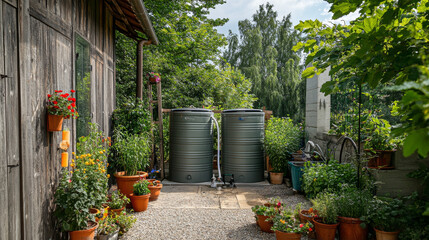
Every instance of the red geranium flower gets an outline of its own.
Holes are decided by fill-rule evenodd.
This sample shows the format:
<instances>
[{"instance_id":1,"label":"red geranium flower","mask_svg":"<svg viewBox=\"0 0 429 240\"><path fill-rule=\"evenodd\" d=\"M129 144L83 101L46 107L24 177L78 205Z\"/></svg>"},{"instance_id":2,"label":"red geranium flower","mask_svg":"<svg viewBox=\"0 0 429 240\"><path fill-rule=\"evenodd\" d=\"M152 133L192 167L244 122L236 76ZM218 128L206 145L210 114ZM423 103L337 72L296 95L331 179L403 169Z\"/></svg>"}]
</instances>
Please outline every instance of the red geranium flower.
<instances>
[{"instance_id":1,"label":"red geranium flower","mask_svg":"<svg viewBox=\"0 0 429 240\"><path fill-rule=\"evenodd\" d=\"M73 100L71 101L76 102L76 99L74 98L71 99Z\"/></svg>"},{"instance_id":2,"label":"red geranium flower","mask_svg":"<svg viewBox=\"0 0 429 240\"><path fill-rule=\"evenodd\" d=\"M75 112L75 110L73 109L71 109L71 112Z\"/></svg>"},{"instance_id":3,"label":"red geranium flower","mask_svg":"<svg viewBox=\"0 0 429 240\"><path fill-rule=\"evenodd\" d=\"M76 104L74 102L70 105L73 107L76 107Z\"/></svg>"},{"instance_id":4,"label":"red geranium flower","mask_svg":"<svg viewBox=\"0 0 429 240\"><path fill-rule=\"evenodd\" d=\"M50 94L47 95L49 99L51 96Z\"/></svg>"},{"instance_id":5,"label":"red geranium flower","mask_svg":"<svg viewBox=\"0 0 429 240\"><path fill-rule=\"evenodd\" d=\"M72 101L72 98L70 97L69 96L68 101Z\"/></svg>"},{"instance_id":6,"label":"red geranium flower","mask_svg":"<svg viewBox=\"0 0 429 240\"><path fill-rule=\"evenodd\" d=\"M311 228L308 229L310 232L314 230Z\"/></svg>"},{"instance_id":7,"label":"red geranium flower","mask_svg":"<svg viewBox=\"0 0 429 240\"><path fill-rule=\"evenodd\" d=\"M300 224L299 227L301 228L305 225L302 224Z\"/></svg>"},{"instance_id":8,"label":"red geranium flower","mask_svg":"<svg viewBox=\"0 0 429 240\"><path fill-rule=\"evenodd\" d=\"M71 109L71 106L70 105L66 108Z\"/></svg>"},{"instance_id":9,"label":"red geranium flower","mask_svg":"<svg viewBox=\"0 0 429 240\"><path fill-rule=\"evenodd\" d=\"M72 93L76 92L74 91L76 90L71 90Z\"/></svg>"},{"instance_id":10,"label":"red geranium flower","mask_svg":"<svg viewBox=\"0 0 429 240\"><path fill-rule=\"evenodd\" d=\"M59 103L57 101L53 101L54 105L55 104Z\"/></svg>"},{"instance_id":11,"label":"red geranium flower","mask_svg":"<svg viewBox=\"0 0 429 240\"><path fill-rule=\"evenodd\" d=\"M67 94L64 94L65 97L67 97L71 94L65 93Z\"/></svg>"}]
</instances>

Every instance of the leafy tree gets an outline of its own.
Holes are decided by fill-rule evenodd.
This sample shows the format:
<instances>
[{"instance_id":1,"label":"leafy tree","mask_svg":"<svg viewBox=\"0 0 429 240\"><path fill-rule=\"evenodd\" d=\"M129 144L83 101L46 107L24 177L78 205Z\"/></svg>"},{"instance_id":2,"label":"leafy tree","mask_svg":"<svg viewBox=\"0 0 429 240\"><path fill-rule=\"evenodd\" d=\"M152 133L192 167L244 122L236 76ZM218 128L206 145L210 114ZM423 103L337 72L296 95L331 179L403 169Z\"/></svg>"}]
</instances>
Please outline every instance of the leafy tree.
<instances>
[{"instance_id":1,"label":"leafy tree","mask_svg":"<svg viewBox=\"0 0 429 240\"><path fill-rule=\"evenodd\" d=\"M322 90L325 94L335 93L344 88L351 82L357 85L367 85L373 89L380 85L404 94L399 104L399 112L402 117L401 124L395 134L407 134L404 143L404 155L408 156L417 151L420 155L427 156L429 152L429 93L429 64L427 56L429 55L429 0L415 1L379 0L360 0L356 1L328 0L332 5L330 10L335 20L357 10L361 15L348 25L326 25L317 20L308 20L297 25L296 29L301 30L308 35L309 40L297 44L294 49L302 49L309 54L305 64L314 64L303 72L303 77L310 77L316 73L320 73L331 67L330 74L333 79L323 85Z\"/></svg>"},{"instance_id":2,"label":"leafy tree","mask_svg":"<svg viewBox=\"0 0 429 240\"><path fill-rule=\"evenodd\" d=\"M224 36L218 33L215 27L223 25L228 19L211 19L207 17L209 9L226 2L222 0L200 0L196 1L186 0L175 1L163 0L147 0L145 4L160 42L158 46L151 45L144 48L143 72L153 71L160 73L163 89L163 108L172 108L192 106L199 107L206 105L213 105L231 108L246 107L252 107L255 100L254 96L250 94L251 84L242 74L227 66L220 67L218 59L221 47L225 46L226 40ZM136 49L136 42L119 33L116 36L117 46L117 100L119 104L129 98L133 99L135 95Z\"/></svg>"},{"instance_id":3,"label":"leafy tree","mask_svg":"<svg viewBox=\"0 0 429 240\"><path fill-rule=\"evenodd\" d=\"M292 30L291 15L284 17L281 21L277 20L277 13L273 9L273 5L268 3L265 5L260 5L258 11L252 16L252 21L247 19L239 22L239 35L235 34L230 31L228 38L228 49L224 52L223 56L226 62L243 72L246 77L250 78L253 84L252 91L258 98L255 106L260 107L266 106L266 107L273 110L275 115L280 116L292 115L295 120L303 118L303 112L300 108L300 90L303 86L300 76L299 55L291 49L300 40L299 32Z\"/></svg>"}]
</instances>

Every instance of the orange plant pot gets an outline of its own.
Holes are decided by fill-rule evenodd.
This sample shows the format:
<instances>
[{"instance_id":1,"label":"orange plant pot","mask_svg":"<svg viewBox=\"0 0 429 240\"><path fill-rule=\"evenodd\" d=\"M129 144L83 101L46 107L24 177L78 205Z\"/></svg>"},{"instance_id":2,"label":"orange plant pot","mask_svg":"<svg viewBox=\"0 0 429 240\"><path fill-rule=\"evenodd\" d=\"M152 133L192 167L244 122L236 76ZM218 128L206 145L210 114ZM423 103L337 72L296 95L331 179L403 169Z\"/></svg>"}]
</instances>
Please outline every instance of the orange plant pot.
<instances>
[{"instance_id":1,"label":"orange plant pot","mask_svg":"<svg viewBox=\"0 0 429 240\"><path fill-rule=\"evenodd\" d=\"M398 240L399 231L391 232L387 232L379 230L375 228L374 229L376 233L376 239L379 240Z\"/></svg>"},{"instance_id":2,"label":"orange plant pot","mask_svg":"<svg viewBox=\"0 0 429 240\"><path fill-rule=\"evenodd\" d=\"M61 166L64 167L68 167L68 152L65 152L61 153Z\"/></svg>"},{"instance_id":3,"label":"orange plant pot","mask_svg":"<svg viewBox=\"0 0 429 240\"><path fill-rule=\"evenodd\" d=\"M161 183L158 183L157 186L148 186L149 190L151 191L151 195L149 200L152 201L153 201L157 200L161 192L161 190L163 186ZM155 180L147 180L151 182Z\"/></svg>"},{"instance_id":4,"label":"orange plant pot","mask_svg":"<svg viewBox=\"0 0 429 240\"><path fill-rule=\"evenodd\" d=\"M326 224L319 222L317 218L313 221L315 228L315 232L318 240L335 240L335 236L337 228L339 224L340 223L334 224Z\"/></svg>"},{"instance_id":5,"label":"orange plant pot","mask_svg":"<svg viewBox=\"0 0 429 240\"><path fill-rule=\"evenodd\" d=\"M64 117L63 116L55 115L48 114L47 121L47 130L51 132L57 131L61 131L62 130L62 126Z\"/></svg>"},{"instance_id":6,"label":"orange plant pot","mask_svg":"<svg viewBox=\"0 0 429 240\"><path fill-rule=\"evenodd\" d=\"M135 212L140 212L145 211L147 210L150 196L150 194L143 195L139 196L136 196L133 194L130 195L131 203Z\"/></svg>"},{"instance_id":7,"label":"orange plant pot","mask_svg":"<svg viewBox=\"0 0 429 240\"><path fill-rule=\"evenodd\" d=\"M302 235L297 233L288 233L279 231L275 231L276 239L279 240L300 240Z\"/></svg>"},{"instance_id":8,"label":"orange plant pot","mask_svg":"<svg viewBox=\"0 0 429 240\"><path fill-rule=\"evenodd\" d=\"M138 175L129 176L125 176L125 172L119 172L114 174L115 177L117 181L117 186L121 193L125 195L129 198L130 196L133 192L133 185L141 179L145 179L148 175L147 173L142 171L137 171Z\"/></svg>"},{"instance_id":9,"label":"orange plant pot","mask_svg":"<svg viewBox=\"0 0 429 240\"><path fill-rule=\"evenodd\" d=\"M364 222L357 218L342 217L338 217L339 223L339 232L340 240L365 240L367 239L368 231L368 227L362 228L360 224Z\"/></svg>"},{"instance_id":10,"label":"orange plant pot","mask_svg":"<svg viewBox=\"0 0 429 240\"><path fill-rule=\"evenodd\" d=\"M87 240L94 239L95 235L95 232L98 227L98 223L94 222L88 222L89 228L84 230L73 231L69 232L70 240Z\"/></svg>"},{"instance_id":11,"label":"orange plant pot","mask_svg":"<svg viewBox=\"0 0 429 240\"><path fill-rule=\"evenodd\" d=\"M271 184L275 184L276 185L282 184L283 180L284 173L280 173L270 172L270 178Z\"/></svg>"},{"instance_id":12,"label":"orange plant pot","mask_svg":"<svg viewBox=\"0 0 429 240\"><path fill-rule=\"evenodd\" d=\"M271 221L264 221L270 216L257 215L257 222L260 228L263 232L273 233L274 231L271 230L272 225L273 227L273 222Z\"/></svg>"}]
</instances>

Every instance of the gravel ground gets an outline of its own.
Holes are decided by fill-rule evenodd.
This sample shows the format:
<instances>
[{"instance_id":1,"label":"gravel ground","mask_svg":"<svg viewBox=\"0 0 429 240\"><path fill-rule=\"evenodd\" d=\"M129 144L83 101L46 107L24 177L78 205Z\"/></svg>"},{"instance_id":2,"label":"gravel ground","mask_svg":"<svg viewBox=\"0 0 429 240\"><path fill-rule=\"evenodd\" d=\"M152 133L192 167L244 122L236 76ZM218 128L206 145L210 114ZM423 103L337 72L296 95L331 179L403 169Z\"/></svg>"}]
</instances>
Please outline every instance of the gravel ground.
<instances>
[{"instance_id":1,"label":"gravel ground","mask_svg":"<svg viewBox=\"0 0 429 240\"><path fill-rule=\"evenodd\" d=\"M293 207L301 201L307 207L309 203L302 195L294 194L292 190L284 185L268 185L270 186L248 187L239 187L235 189L225 189L220 191L204 186L164 186L159 199L155 202L151 202L147 211L133 214L137 217L137 221L132 229L121 238L126 240L149 239L153 240L182 239L198 240L209 239L275 239L275 234L261 232L256 224L255 218L250 208L251 206L265 202L271 197L280 196L284 202ZM244 200L240 200L240 196L244 196ZM222 205L225 201L230 204Z\"/></svg>"}]
</instances>

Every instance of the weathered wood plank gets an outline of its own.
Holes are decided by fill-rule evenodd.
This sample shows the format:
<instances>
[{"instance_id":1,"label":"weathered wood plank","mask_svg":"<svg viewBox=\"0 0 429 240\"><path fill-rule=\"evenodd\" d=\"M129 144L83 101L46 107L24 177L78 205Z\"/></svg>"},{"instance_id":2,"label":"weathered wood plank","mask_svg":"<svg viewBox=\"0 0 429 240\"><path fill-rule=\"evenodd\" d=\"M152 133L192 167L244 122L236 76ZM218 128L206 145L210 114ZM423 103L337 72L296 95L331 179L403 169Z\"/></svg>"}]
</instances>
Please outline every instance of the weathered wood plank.
<instances>
[{"instance_id":1,"label":"weathered wood plank","mask_svg":"<svg viewBox=\"0 0 429 240\"><path fill-rule=\"evenodd\" d=\"M6 60L4 70L8 78L2 80L6 80L5 104L6 122L6 147L7 151L6 155L8 167L7 170L7 181L8 213L8 229L9 233L8 239L21 239L21 208L20 185L20 157L19 138L20 134L19 129L19 105L19 95L18 60L17 43L18 43L16 18L18 10L10 5L4 3L2 17L4 35L4 55Z\"/></svg>"},{"instance_id":2,"label":"weathered wood plank","mask_svg":"<svg viewBox=\"0 0 429 240\"><path fill-rule=\"evenodd\" d=\"M16 8L17 6L17 0L1 0L8 3L14 7Z\"/></svg>"},{"instance_id":3,"label":"weathered wood plank","mask_svg":"<svg viewBox=\"0 0 429 240\"><path fill-rule=\"evenodd\" d=\"M42 4L33 3L31 6L30 11L30 15L35 18L64 35L71 39L73 31L71 26L69 22L64 21L61 17L50 12L45 8L40 5Z\"/></svg>"},{"instance_id":4,"label":"weathered wood plank","mask_svg":"<svg viewBox=\"0 0 429 240\"><path fill-rule=\"evenodd\" d=\"M5 96L6 92L6 80L0 78L0 184L0 210L4 215L0 219L0 239L8 239L8 188L7 161L7 157L5 157L7 153L6 141L6 100ZM4 3L0 1L0 18L1 22L0 27L0 74L5 74L4 69L4 60L3 37L3 7Z\"/></svg>"}]
</instances>

